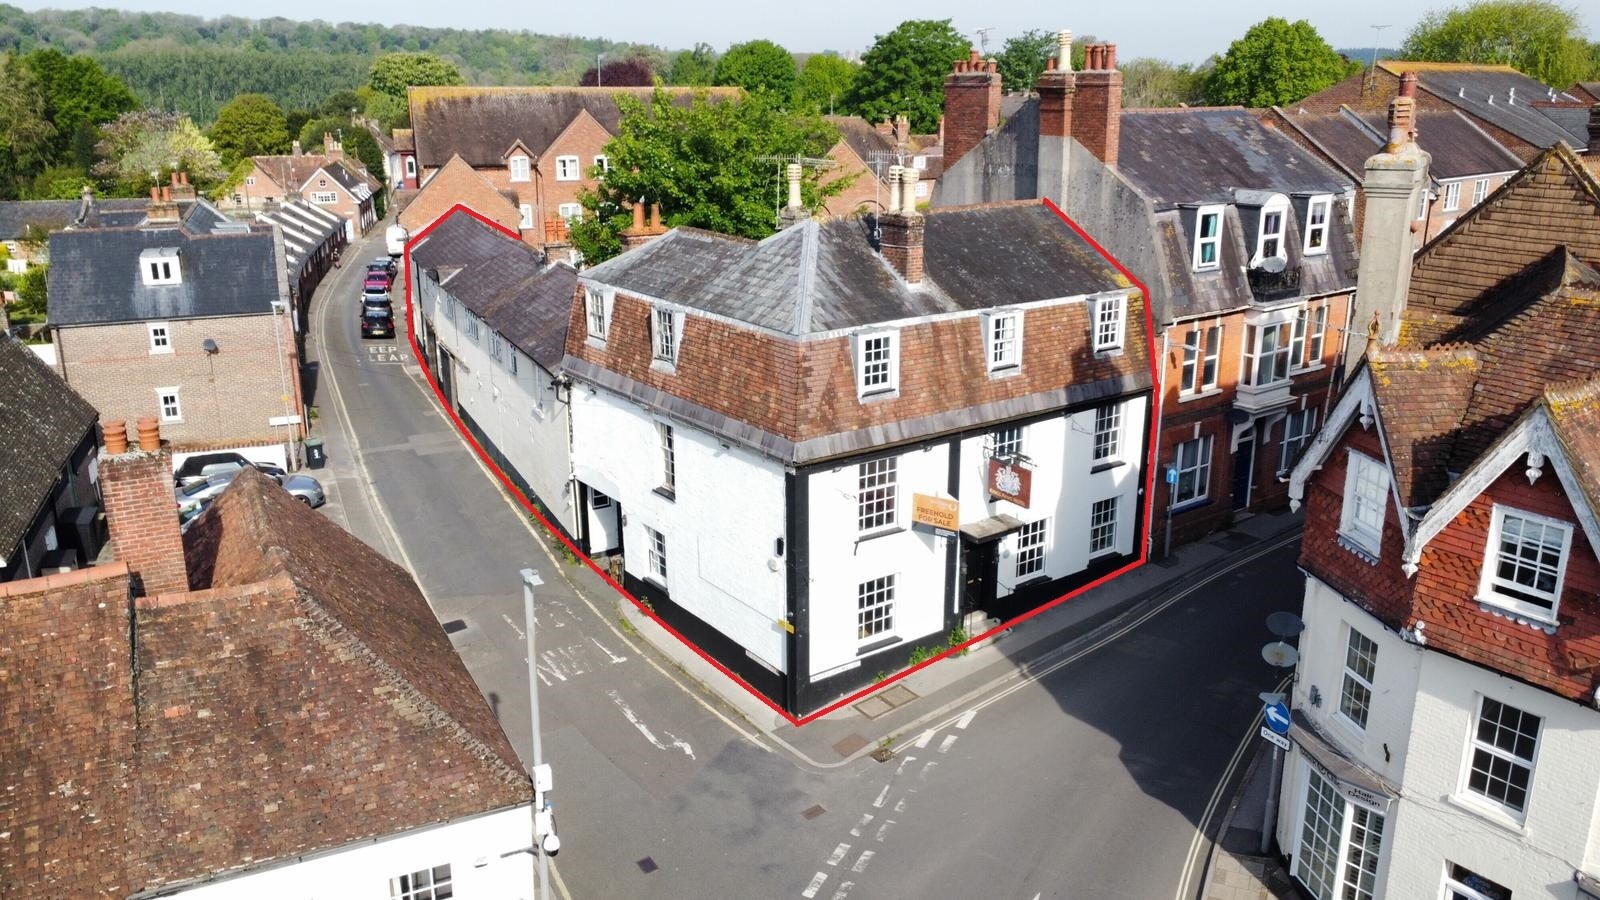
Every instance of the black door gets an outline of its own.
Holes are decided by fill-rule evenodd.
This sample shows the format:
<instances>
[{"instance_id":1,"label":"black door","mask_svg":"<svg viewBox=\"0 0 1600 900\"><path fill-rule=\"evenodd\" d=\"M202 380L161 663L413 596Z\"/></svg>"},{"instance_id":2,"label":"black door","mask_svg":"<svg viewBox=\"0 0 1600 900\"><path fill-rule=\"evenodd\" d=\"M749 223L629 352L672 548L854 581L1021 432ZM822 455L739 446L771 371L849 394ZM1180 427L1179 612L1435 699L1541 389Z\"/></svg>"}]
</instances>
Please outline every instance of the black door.
<instances>
[{"instance_id":1,"label":"black door","mask_svg":"<svg viewBox=\"0 0 1600 900\"><path fill-rule=\"evenodd\" d=\"M453 385L453 356L441 346L439 350L439 366L435 375L447 407L451 410L455 409Z\"/></svg>"},{"instance_id":2,"label":"black door","mask_svg":"<svg viewBox=\"0 0 1600 900\"><path fill-rule=\"evenodd\" d=\"M1253 472L1253 460L1255 440L1253 435L1241 440L1234 455L1232 498L1233 509L1242 510L1249 505Z\"/></svg>"},{"instance_id":3,"label":"black door","mask_svg":"<svg viewBox=\"0 0 1600 900\"><path fill-rule=\"evenodd\" d=\"M962 613L980 609L991 610L996 596L997 542L973 543L963 540L961 559L962 581Z\"/></svg>"}]
</instances>

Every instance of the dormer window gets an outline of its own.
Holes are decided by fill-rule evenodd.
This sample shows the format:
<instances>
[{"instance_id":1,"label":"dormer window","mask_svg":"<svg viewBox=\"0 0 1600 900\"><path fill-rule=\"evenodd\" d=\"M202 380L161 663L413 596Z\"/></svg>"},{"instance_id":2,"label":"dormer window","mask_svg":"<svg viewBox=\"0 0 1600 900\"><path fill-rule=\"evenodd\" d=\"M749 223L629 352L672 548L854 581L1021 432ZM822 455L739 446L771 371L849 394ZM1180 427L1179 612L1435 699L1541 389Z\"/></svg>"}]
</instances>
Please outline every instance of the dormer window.
<instances>
[{"instance_id":1,"label":"dormer window","mask_svg":"<svg viewBox=\"0 0 1600 900\"><path fill-rule=\"evenodd\" d=\"M1256 259L1279 257L1284 256L1284 237L1285 215L1283 209L1262 209L1261 220Z\"/></svg>"},{"instance_id":2,"label":"dormer window","mask_svg":"<svg viewBox=\"0 0 1600 900\"><path fill-rule=\"evenodd\" d=\"M576 181L581 177L579 156L557 156L556 161L556 181Z\"/></svg>"},{"instance_id":3,"label":"dormer window","mask_svg":"<svg viewBox=\"0 0 1600 900\"><path fill-rule=\"evenodd\" d=\"M611 297L608 292L592 287L585 290L585 305L588 337L602 342L606 341L611 313Z\"/></svg>"},{"instance_id":4,"label":"dormer window","mask_svg":"<svg viewBox=\"0 0 1600 900\"><path fill-rule=\"evenodd\" d=\"M1092 301L1093 339L1093 349L1095 353L1111 353L1122 349L1125 335L1125 318L1126 296L1119 295L1111 297L1103 297Z\"/></svg>"},{"instance_id":5,"label":"dormer window","mask_svg":"<svg viewBox=\"0 0 1600 900\"><path fill-rule=\"evenodd\" d=\"M1331 196L1324 195L1311 198L1308 205L1304 252L1308 255L1322 254L1327 252L1327 239L1332 200Z\"/></svg>"},{"instance_id":6,"label":"dormer window","mask_svg":"<svg viewBox=\"0 0 1600 900\"><path fill-rule=\"evenodd\" d=\"M1222 206L1209 206L1200 208L1197 215L1193 259L1193 269L1198 270L1216 269L1220 264L1221 227L1224 209Z\"/></svg>"},{"instance_id":7,"label":"dormer window","mask_svg":"<svg viewBox=\"0 0 1600 900\"><path fill-rule=\"evenodd\" d=\"M653 359L668 366L676 365L681 346L682 336L683 312L659 307L652 310L652 335Z\"/></svg>"},{"instance_id":8,"label":"dormer window","mask_svg":"<svg viewBox=\"0 0 1600 900\"><path fill-rule=\"evenodd\" d=\"M1567 523L1529 512L1495 505L1479 592L1480 601L1541 621L1554 623L1572 537L1572 527Z\"/></svg>"},{"instance_id":9,"label":"dormer window","mask_svg":"<svg viewBox=\"0 0 1600 900\"><path fill-rule=\"evenodd\" d=\"M857 340L856 365L858 396L864 398L869 396L893 392L897 389L898 363L898 332L882 332L881 333L862 335Z\"/></svg>"},{"instance_id":10,"label":"dormer window","mask_svg":"<svg viewBox=\"0 0 1600 900\"><path fill-rule=\"evenodd\" d=\"M530 160L526 155L518 154L509 158L509 177L511 182L526 182L530 180Z\"/></svg>"},{"instance_id":11,"label":"dormer window","mask_svg":"<svg viewBox=\"0 0 1600 900\"><path fill-rule=\"evenodd\" d=\"M1015 371L1020 365L1022 314L1017 312L988 314L985 324L987 369L992 373Z\"/></svg>"},{"instance_id":12,"label":"dormer window","mask_svg":"<svg viewBox=\"0 0 1600 900\"><path fill-rule=\"evenodd\" d=\"M139 262L143 283L148 286L159 286L180 284L182 280L179 253L176 248L150 248L141 252Z\"/></svg>"},{"instance_id":13,"label":"dormer window","mask_svg":"<svg viewBox=\"0 0 1600 900\"><path fill-rule=\"evenodd\" d=\"M1348 455L1346 481L1339 533L1341 540L1374 559L1380 556L1382 534L1387 506L1388 474L1383 464L1367 455L1351 450Z\"/></svg>"}]
</instances>

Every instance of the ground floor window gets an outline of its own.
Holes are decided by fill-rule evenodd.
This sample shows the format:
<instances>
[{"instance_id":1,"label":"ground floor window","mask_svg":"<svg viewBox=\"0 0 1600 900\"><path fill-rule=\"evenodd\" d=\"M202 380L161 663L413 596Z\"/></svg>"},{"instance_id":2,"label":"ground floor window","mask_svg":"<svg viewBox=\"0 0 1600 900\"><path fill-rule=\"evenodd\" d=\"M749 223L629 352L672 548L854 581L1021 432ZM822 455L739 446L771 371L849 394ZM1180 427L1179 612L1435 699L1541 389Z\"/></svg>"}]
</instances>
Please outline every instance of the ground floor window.
<instances>
[{"instance_id":1,"label":"ground floor window","mask_svg":"<svg viewBox=\"0 0 1600 900\"><path fill-rule=\"evenodd\" d=\"M1313 770L1308 772L1299 848L1294 860L1294 876L1319 900L1373 900L1385 817L1374 811L1348 801L1340 794L1332 781Z\"/></svg>"},{"instance_id":2,"label":"ground floor window","mask_svg":"<svg viewBox=\"0 0 1600 900\"><path fill-rule=\"evenodd\" d=\"M1094 503L1092 507L1089 535L1090 551L1091 556L1115 550L1117 526L1117 498L1109 498Z\"/></svg>"},{"instance_id":3,"label":"ground floor window","mask_svg":"<svg viewBox=\"0 0 1600 900\"><path fill-rule=\"evenodd\" d=\"M653 529L646 528L648 543L649 567L650 575L665 586L667 575L667 559L665 538L663 534Z\"/></svg>"},{"instance_id":4,"label":"ground floor window","mask_svg":"<svg viewBox=\"0 0 1600 900\"><path fill-rule=\"evenodd\" d=\"M1044 567L1048 520L1041 520L1024 525L1017 533L1016 575L1019 580L1043 571Z\"/></svg>"},{"instance_id":5,"label":"ground floor window","mask_svg":"<svg viewBox=\"0 0 1600 900\"><path fill-rule=\"evenodd\" d=\"M1447 863L1444 896L1444 900L1511 900L1513 892L1495 882L1457 864Z\"/></svg>"},{"instance_id":6,"label":"ground floor window","mask_svg":"<svg viewBox=\"0 0 1600 900\"><path fill-rule=\"evenodd\" d=\"M450 865L446 864L404 875L391 879L391 900L445 900L454 897Z\"/></svg>"},{"instance_id":7,"label":"ground floor window","mask_svg":"<svg viewBox=\"0 0 1600 900\"><path fill-rule=\"evenodd\" d=\"M867 640L892 633L896 575L888 575L861 583L858 587L858 639Z\"/></svg>"},{"instance_id":8,"label":"ground floor window","mask_svg":"<svg viewBox=\"0 0 1600 900\"><path fill-rule=\"evenodd\" d=\"M1178 445L1175 452L1174 465L1178 473L1178 480L1173 493L1172 506L1204 498L1208 495L1212 446L1212 436L1206 435Z\"/></svg>"}]
</instances>

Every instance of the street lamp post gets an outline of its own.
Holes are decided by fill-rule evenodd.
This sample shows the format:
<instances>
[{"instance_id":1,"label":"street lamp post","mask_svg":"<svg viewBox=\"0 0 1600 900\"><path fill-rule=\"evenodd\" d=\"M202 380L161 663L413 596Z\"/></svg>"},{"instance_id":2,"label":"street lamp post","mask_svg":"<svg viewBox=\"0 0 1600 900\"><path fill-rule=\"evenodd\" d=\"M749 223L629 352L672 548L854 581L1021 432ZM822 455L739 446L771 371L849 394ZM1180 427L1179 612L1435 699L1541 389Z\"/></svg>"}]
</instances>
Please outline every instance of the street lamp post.
<instances>
[{"instance_id":1,"label":"street lamp post","mask_svg":"<svg viewBox=\"0 0 1600 900\"><path fill-rule=\"evenodd\" d=\"M603 87L603 66L602 68L603 53L597 53L596 80L596 87Z\"/></svg>"},{"instance_id":2,"label":"street lamp post","mask_svg":"<svg viewBox=\"0 0 1600 900\"><path fill-rule=\"evenodd\" d=\"M544 796L549 784L549 772L543 765L538 702L538 688L536 671L534 589L543 583L537 572L529 567L520 571L523 586L531 717L532 747L532 771L535 789L535 818L534 851L539 861L539 889L542 900L550 900L549 855L559 848Z\"/></svg>"}]
</instances>

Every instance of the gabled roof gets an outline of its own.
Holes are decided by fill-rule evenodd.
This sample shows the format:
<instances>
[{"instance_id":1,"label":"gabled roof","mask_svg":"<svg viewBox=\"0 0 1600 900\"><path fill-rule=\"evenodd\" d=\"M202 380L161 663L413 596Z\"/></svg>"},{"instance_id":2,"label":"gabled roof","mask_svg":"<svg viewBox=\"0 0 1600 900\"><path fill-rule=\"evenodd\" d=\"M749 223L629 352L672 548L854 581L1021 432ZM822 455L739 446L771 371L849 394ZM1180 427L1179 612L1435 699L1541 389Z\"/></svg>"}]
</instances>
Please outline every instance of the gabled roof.
<instances>
[{"instance_id":1,"label":"gabled roof","mask_svg":"<svg viewBox=\"0 0 1600 900\"><path fill-rule=\"evenodd\" d=\"M394 149L398 152L415 152L414 130L410 129L395 129L393 133L393 143Z\"/></svg>"},{"instance_id":2,"label":"gabled roof","mask_svg":"<svg viewBox=\"0 0 1600 900\"><path fill-rule=\"evenodd\" d=\"M30 226L36 226L47 231L54 231L64 228L75 221L81 209L81 200L41 200L37 201L0 201L0 240L14 240L21 237ZM93 200L95 213L102 214L109 212L142 212L149 201L142 199L114 198L98 199Z\"/></svg>"},{"instance_id":3,"label":"gabled roof","mask_svg":"<svg viewBox=\"0 0 1600 900\"><path fill-rule=\"evenodd\" d=\"M1431 155L1430 176L1446 180L1476 175L1518 171L1523 162L1457 110L1417 110L1417 143ZM1387 132L1386 117L1373 112L1358 113L1347 106L1334 113L1310 113L1299 110L1278 110L1284 121L1307 137L1334 159L1341 169L1358 181L1362 178L1366 160L1382 149Z\"/></svg>"},{"instance_id":4,"label":"gabled roof","mask_svg":"<svg viewBox=\"0 0 1600 900\"><path fill-rule=\"evenodd\" d=\"M458 204L467 206L509 229L517 230L521 218L517 204L499 191L480 173L459 156L454 156L425 183L417 194L399 215L398 222L415 235Z\"/></svg>"},{"instance_id":5,"label":"gabled roof","mask_svg":"<svg viewBox=\"0 0 1600 900\"><path fill-rule=\"evenodd\" d=\"M582 110L589 112L608 132L617 133L620 116L614 97L626 94L647 103L655 88L511 87L430 87L412 87L408 90L412 126L419 165L437 168L458 154L475 168L502 166L501 154L519 139L539 156ZM736 88L665 88L677 102L686 105L698 90L714 97L735 98L742 92Z\"/></svg>"},{"instance_id":6,"label":"gabled roof","mask_svg":"<svg viewBox=\"0 0 1600 900\"><path fill-rule=\"evenodd\" d=\"M490 327L552 373L558 368L563 355L578 272L569 265L542 266L538 252L464 211L457 210L433 228L411 253L420 268L453 272L442 289L487 322Z\"/></svg>"},{"instance_id":7,"label":"gabled roof","mask_svg":"<svg viewBox=\"0 0 1600 900\"><path fill-rule=\"evenodd\" d=\"M0 561L0 566L11 561L5 558L26 535L33 519L50 494L65 464L95 426L97 411L20 341L0 332L0 385L4 385L5 401L0 407Z\"/></svg>"},{"instance_id":8,"label":"gabled roof","mask_svg":"<svg viewBox=\"0 0 1600 900\"><path fill-rule=\"evenodd\" d=\"M756 243L684 227L586 271L586 279L626 291L732 318L783 335L801 336L911 318L1117 290L1128 285L1118 271L1039 202L1025 201L1013 204L931 211L925 218L924 258L925 280L920 289L910 289L870 247L867 219L805 221Z\"/></svg>"},{"instance_id":9,"label":"gabled roof","mask_svg":"<svg viewBox=\"0 0 1600 900\"><path fill-rule=\"evenodd\" d=\"M1160 210L1183 204L1232 203L1237 189L1267 190L1283 193L1341 193L1351 185L1349 179L1329 169L1324 163L1283 135L1262 125L1249 111L1237 107L1160 110L1124 110L1121 119L1117 169Z\"/></svg>"},{"instance_id":10,"label":"gabled roof","mask_svg":"<svg viewBox=\"0 0 1600 900\"><path fill-rule=\"evenodd\" d=\"M897 144L892 138L879 133L870 122L859 116L849 116L832 115L822 117L839 130L841 138L870 169L884 154L893 154L897 149ZM913 147L908 141L907 148L909 153ZM892 162L883 164L886 168Z\"/></svg>"},{"instance_id":11,"label":"gabled roof","mask_svg":"<svg viewBox=\"0 0 1600 900\"><path fill-rule=\"evenodd\" d=\"M1547 412L1557 439L1564 448L1579 486L1591 508L1600 510L1600 379L1591 378L1585 381L1550 386L1545 390L1542 402Z\"/></svg>"},{"instance_id":12,"label":"gabled roof","mask_svg":"<svg viewBox=\"0 0 1600 900\"><path fill-rule=\"evenodd\" d=\"M226 316L271 314L272 303L280 298L280 262L270 230L228 220L203 200L186 205L181 223L164 225L124 225L66 230L52 234L49 245L52 262L49 273L50 325L64 326ZM146 286L140 268L140 254L155 249L177 249L182 275L181 284Z\"/></svg>"},{"instance_id":13,"label":"gabled roof","mask_svg":"<svg viewBox=\"0 0 1600 900\"><path fill-rule=\"evenodd\" d=\"M327 156L320 154L300 154L298 155L264 155L253 157L254 165L275 182L280 189L286 192L294 192L303 190L310 179L320 170L328 166L331 161Z\"/></svg>"},{"instance_id":14,"label":"gabled roof","mask_svg":"<svg viewBox=\"0 0 1600 900\"><path fill-rule=\"evenodd\" d=\"M1546 110L1529 105L1534 101L1575 99L1507 66L1385 60L1378 63L1379 67L1397 77L1407 72L1416 72L1419 88L1540 148L1549 148L1562 141L1579 146L1586 145L1587 133L1569 130L1571 124L1560 117L1552 118Z\"/></svg>"}]
</instances>

